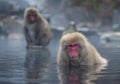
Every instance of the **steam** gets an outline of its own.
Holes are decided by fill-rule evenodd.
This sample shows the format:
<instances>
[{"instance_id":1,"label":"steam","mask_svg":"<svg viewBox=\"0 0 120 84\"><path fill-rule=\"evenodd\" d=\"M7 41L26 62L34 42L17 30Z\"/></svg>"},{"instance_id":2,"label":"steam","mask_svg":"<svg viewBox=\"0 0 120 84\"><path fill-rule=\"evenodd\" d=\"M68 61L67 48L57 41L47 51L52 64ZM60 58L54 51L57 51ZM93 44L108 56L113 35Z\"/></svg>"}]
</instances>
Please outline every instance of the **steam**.
<instances>
[{"instance_id":1,"label":"steam","mask_svg":"<svg viewBox=\"0 0 120 84\"><path fill-rule=\"evenodd\" d=\"M25 0L30 4L28 5L34 6L40 9L44 9L45 7L46 0Z\"/></svg>"},{"instance_id":2,"label":"steam","mask_svg":"<svg viewBox=\"0 0 120 84\"><path fill-rule=\"evenodd\" d=\"M25 0L32 6L36 5L35 1L33 0Z\"/></svg>"}]
</instances>

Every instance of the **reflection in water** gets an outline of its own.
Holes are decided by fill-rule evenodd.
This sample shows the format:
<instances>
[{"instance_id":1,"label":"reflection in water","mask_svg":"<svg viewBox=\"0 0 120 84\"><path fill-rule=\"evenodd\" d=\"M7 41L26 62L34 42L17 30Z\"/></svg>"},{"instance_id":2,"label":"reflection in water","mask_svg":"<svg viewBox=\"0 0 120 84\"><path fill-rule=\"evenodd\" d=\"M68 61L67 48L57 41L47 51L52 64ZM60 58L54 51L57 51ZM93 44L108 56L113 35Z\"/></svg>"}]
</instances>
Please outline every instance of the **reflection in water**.
<instances>
[{"instance_id":1,"label":"reflection in water","mask_svg":"<svg viewBox=\"0 0 120 84\"><path fill-rule=\"evenodd\" d=\"M24 59L26 51L25 47L24 49L25 42L21 40L17 39L18 40L9 39L6 37L2 37L4 38L0 38L0 84L24 84L24 65L23 67L24 63Z\"/></svg>"},{"instance_id":2,"label":"reflection in water","mask_svg":"<svg viewBox=\"0 0 120 84\"><path fill-rule=\"evenodd\" d=\"M50 53L48 49L46 48L36 48L32 49L28 49L27 51L25 64L26 70L26 78L30 80L28 81L27 80L27 84L39 84L35 82L39 82L36 80L41 79L39 80L43 79L42 80L47 77L47 74L46 73L48 72L50 64ZM29 81L32 80L33 80L35 81Z\"/></svg>"},{"instance_id":3,"label":"reflection in water","mask_svg":"<svg viewBox=\"0 0 120 84\"><path fill-rule=\"evenodd\" d=\"M92 81L94 81L98 78L98 74L97 76L96 74L100 73L102 69L106 69L104 67L107 65L96 65L94 66L86 66L72 67L60 66L58 67L58 71L59 75L58 75L60 82L60 84L96 84Z\"/></svg>"},{"instance_id":4,"label":"reflection in water","mask_svg":"<svg viewBox=\"0 0 120 84\"><path fill-rule=\"evenodd\" d=\"M91 41L95 44L102 55L109 60L109 66L107 66L107 69L103 70L102 71L103 66L89 67L91 66L82 66L78 68L77 69L73 67L73 68L66 67L64 68L58 68L59 76L58 75L59 79L58 81L56 70L56 58L58 45L59 39L61 35L61 32L55 30L54 33L54 37L48 48L50 49L50 54L48 49L36 49L26 50L25 46L26 42L24 40L20 39L7 38L2 36L1 38L0 36L0 84L91 84L91 83L96 84L120 84L120 66L119 68L120 62L120 47L106 47L99 43L99 39L98 36L94 35L88 36L90 41ZM52 60L51 62L48 60ZM26 53L27 50L27 55ZM59 82L60 79L60 83Z\"/></svg>"}]
</instances>

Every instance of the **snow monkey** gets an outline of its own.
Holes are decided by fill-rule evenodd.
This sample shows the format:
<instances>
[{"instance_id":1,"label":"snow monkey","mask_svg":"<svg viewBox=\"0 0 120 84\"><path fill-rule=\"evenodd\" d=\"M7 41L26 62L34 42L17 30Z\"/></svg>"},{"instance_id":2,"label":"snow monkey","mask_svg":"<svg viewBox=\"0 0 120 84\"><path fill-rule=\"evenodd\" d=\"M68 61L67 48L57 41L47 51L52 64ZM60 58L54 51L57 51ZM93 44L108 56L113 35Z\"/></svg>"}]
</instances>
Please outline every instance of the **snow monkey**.
<instances>
[{"instance_id":1,"label":"snow monkey","mask_svg":"<svg viewBox=\"0 0 120 84\"><path fill-rule=\"evenodd\" d=\"M100 64L104 64L106 63L107 65L107 60L100 55L96 49L87 39L83 34L75 31L76 32L70 32L69 34L69 32L65 34L61 37L60 44L60 48L58 53L57 60L58 65L76 65L74 66L79 65L91 65Z\"/></svg>"},{"instance_id":2,"label":"snow monkey","mask_svg":"<svg viewBox=\"0 0 120 84\"><path fill-rule=\"evenodd\" d=\"M71 21L69 26L65 29L62 35L64 35L68 33L76 32L77 31L77 27L75 22L73 21Z\"/></svg>"},{"instance_id":3,"label":"snow monkey","mask_svg":"<svg viewBox=\"0 0 120 84\"><path fill-rule=\"evenodd\" d=\"M36 46L34 45L41 46L47 46L49 43L52 37L52 33L50 27L50 26L46 19L40 14L38 9L33 7L30 7L26 9L24 15L24 33L26 40L27 44L27 48L29 48L31 46Z\"/></svg>"}]
</instances>

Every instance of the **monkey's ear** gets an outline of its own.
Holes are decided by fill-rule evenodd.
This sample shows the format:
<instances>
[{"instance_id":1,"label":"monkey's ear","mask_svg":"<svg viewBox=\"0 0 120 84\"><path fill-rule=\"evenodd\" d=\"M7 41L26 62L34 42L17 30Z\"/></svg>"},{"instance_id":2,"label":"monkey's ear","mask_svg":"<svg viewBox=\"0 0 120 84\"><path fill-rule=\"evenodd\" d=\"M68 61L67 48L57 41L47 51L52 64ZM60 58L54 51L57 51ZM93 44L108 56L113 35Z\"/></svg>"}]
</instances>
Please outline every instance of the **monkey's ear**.
<instances>
[{"instance_id":1,"label":"monkey's ear","mask_svg":"<svg viewBox=\"0 0 120 84\"><path fill-rule=\"evenodd\" d=\"M68 42L64 41L62 41L61 46L63 49L67 49L66 48L68 44Z\"/></svg>"}]
</instances>

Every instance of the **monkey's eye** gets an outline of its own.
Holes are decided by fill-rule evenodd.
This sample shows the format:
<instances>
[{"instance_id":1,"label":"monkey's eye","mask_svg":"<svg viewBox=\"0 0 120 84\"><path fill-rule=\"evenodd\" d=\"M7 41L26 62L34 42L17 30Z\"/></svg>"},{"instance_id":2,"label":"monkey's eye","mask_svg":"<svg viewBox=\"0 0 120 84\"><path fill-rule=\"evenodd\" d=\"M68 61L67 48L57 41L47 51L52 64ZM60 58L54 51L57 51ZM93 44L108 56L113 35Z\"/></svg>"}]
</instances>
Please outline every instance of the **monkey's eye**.
<instances>
[{"instance_id":1,"label":"monkey's eye","mask_svg":"<svg viewBox=\"0 0 120 84\"><path fill-rule=\"evenodd\" d=\"M68 47L73 47L75 45L68 45Z\"/></svg>"},{"instance_id":2,"label":"monkey's eye","mask_svg":"<svg viewBox=\"0 0 120 84\"><path fill-rule=\"evenodd\" d=\"M36 14L29 14L29 17L36 17Z\"/></svg>"},{"instance_id":3,"label":"monkey's eye","mask_svg":"<svg viewBox=\"0 0 120 84\"><path fill-rule=\"evenodd\" d=\"M68 48L79 48L81 46L78 44L71 44L66 47Z\"/></svg>"},{"instance_id":4,"label":"monkey's eye","mask_svg":"<svg viewBox=\"0 0 120 84\"><path fill-rule=\"evenodd\" d=\"M66 45L68 46L65 48L70 49L75 46L72 45L72 44L70 45Z\"/></svg>"},{"instance_id":5,"label":"monkey's eye","mask_svg":"<svg viewBox=\"0 0 120 84\"><path fill-rule=\"evenodd\" d=\"M75 44L73 45L74 47L81 46L79 44Z\"/></svg>"}]
</instances>

